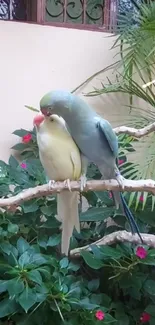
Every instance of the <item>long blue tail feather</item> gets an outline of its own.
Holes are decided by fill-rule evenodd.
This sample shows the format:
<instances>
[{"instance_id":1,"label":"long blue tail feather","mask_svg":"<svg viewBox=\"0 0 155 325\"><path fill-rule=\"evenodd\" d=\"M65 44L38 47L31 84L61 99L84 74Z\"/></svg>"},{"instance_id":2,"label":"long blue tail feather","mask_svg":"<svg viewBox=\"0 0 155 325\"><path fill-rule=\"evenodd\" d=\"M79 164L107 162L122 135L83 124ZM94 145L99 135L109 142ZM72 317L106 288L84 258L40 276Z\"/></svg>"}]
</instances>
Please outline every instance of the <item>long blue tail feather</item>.
<instances>
[{"instance_id":1,"label":"long blue tail feather","mask_svg":"<svg viewBox=\"0 0 155 325\"><path fill-rule=\"evenodd\" d=\"M135 220L133 215L128 206L124 197L123 196L121 192L120 195L124 211L127 218L130 224L131 230L133 234L136 233L138 234L139 238L140 238L142 243L143 243L143 242L140 232L139 228Z\"/></svg>"}]
</instances>

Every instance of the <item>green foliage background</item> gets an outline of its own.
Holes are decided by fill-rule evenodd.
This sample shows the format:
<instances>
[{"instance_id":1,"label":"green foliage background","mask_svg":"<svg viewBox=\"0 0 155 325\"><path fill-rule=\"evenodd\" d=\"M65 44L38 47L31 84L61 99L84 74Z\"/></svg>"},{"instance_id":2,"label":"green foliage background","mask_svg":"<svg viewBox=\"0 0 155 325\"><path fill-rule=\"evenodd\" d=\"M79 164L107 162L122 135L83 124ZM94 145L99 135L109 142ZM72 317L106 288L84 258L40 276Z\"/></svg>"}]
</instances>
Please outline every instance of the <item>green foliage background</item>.
<instances>
[{"instance_id":1,"label":"green foliage background","mask_svg":"<svg viewBox=\"0 0 155 325\"><path fill-rule=\"evenodd\" d=\"M146 310L151 316L150 324L154 325L155 319L154 303L155 299L155 274L154 270L155 260L155 250L149 248L147 257L141 260L135 255L136 247L129 244L121 244L98 247L93 243L103 236L117 230L130 228L124 216L115 211L113 204L108 192L90 192L81 194L87 199L89 207L87 211L80 213L81 229L80 235L75 231L71 241L71 249L90 244L92 252L83 251L79 257L71 256L69 258L61 256L60 251L61 232L60 223L55 217L56 211L56 196L34 199L24 203L16 211L6 210L0 210L0 324L33 325L51 325L70 324L95 325L100 322L95 316L96 310L101 310L105 313L104 324L132 325L138 324L142 313ZM21 129L13 133L21 137L30 132L33 138L28 144L20 143L13 147L21 152L22 162L26 164L26 168L22 168L20 163L11 155L8 165L0 160L0 193L4 198L18 193L22 190L46 183L46 177L38 157L35 132ZM135 216L141 231L148 233L154 233L155 225L150 197L147 201L147 205L143 211L141 201L138 207ZM129 139L120 137L120 157L126 160L124 152L132 149ZM100 178L100 174L93 164L88 169L88 178ZM107 220L110 216L116 222L107 227Z\"/></svg>"}]
</instances>

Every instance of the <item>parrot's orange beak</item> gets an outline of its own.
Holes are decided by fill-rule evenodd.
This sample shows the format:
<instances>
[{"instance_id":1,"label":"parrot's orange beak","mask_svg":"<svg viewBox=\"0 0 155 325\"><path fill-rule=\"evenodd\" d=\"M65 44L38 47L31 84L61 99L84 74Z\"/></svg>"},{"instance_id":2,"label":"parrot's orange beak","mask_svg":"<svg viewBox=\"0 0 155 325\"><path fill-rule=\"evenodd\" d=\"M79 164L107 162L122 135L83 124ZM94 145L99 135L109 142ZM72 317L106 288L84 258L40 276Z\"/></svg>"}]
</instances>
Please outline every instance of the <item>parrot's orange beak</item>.
<instances>
[{"instance_id":1,"label":"parrot's orange beak","mask_svg":"<svg viewBox=\"0 0 155 325\"><path fill-rule=\"evenodd\" d=\"M44 120L45 119L44 115L40 114L39 114L35 116L33 121L33 125L35 126L39 126Z\"/></svg>"}]
</instances>

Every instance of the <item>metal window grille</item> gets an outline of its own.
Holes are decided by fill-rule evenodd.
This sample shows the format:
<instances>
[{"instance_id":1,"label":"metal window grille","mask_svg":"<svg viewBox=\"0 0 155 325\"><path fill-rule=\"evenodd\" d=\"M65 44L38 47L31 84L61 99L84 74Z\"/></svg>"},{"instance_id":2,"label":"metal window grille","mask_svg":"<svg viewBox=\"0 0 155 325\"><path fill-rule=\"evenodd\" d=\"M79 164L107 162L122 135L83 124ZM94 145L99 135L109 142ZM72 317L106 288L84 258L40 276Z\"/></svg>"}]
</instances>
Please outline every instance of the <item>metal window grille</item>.
<instances>
[{"instance_id":1,"label":"metal window grille","mask_svg":"<svg viewBox=\"0 0 155 325\"><path fill-rule=\"evenodd\" d=\"M114 29L114 26L116 26L117 8L117 0L38 0L38 12L37 18L40 23L77 28L86 29L101 30L105 31Z\"/></svg>"}]
</instances>

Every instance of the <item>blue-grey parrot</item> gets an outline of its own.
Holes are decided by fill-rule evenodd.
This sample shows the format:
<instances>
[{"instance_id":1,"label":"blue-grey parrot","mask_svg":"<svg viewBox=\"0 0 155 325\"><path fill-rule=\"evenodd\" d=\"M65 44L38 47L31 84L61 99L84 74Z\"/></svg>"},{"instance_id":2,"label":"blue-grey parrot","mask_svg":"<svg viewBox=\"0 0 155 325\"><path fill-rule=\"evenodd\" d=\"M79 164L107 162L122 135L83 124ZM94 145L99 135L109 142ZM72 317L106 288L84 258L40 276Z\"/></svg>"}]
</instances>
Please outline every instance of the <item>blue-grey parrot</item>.
<instances>
[{"instance_id":1,"label":"blue-grey parrot","mask_svg":"<svg viewBox=\"0 0 155 325\"><path fill-rule=\"evenodd\" d=\"M43 96L40 102L40 109L43 114L47 116L52 114L56 114L62 116L68 125L68 129L71 135L81 152L82 170L82 178L81 176L82 187L84 187L86 183L86 174L88 163L89 161L94 163L100 170L103 179L116 179L123 188L124 179L121 175L117 167L116 163L118 155L118 140L109 122L100 116L83 100L79 97L70 93L70 92L62 90L56 90L48 93ZM132 233L137 233L142 240L139 229L129 208L121 192L117 192L113 191L112 193L117 208L121 207L124 214L128 219Z\"/></svg>"}]
</instances>

